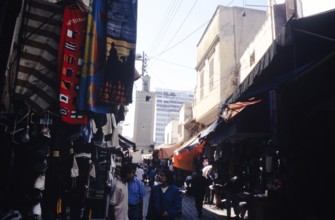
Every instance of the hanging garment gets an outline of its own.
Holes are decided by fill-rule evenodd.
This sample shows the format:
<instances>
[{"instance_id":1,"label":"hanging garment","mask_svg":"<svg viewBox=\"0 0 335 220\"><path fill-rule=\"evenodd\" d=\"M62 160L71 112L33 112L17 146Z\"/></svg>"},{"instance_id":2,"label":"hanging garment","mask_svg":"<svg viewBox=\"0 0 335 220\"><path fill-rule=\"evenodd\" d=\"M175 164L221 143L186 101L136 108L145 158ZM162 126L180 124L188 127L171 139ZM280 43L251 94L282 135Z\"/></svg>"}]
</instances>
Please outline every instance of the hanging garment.
<instances>
[{"instance_id":1,"label":"hanging garment","mask_svg":"<svg viewBox=\"0 0 335 220\"><path fill-rule=\"evenodd\" d=\"M107 4L107 27L106 40L107 42L106 47L107 61L104 70L104 81L100 91L100 101L107 104L115 103L120 104L124 104L126 105L132 102L132 92L134 80L135 68L135 53L136 45L137 23L137 1L126 0L122 1L110 0Z\"/></svg>"},{"instance_id":2,"label":"hanging garment","mask_svg":"<svg viewBox=\"0 0 335 220\"><path fill-rule=\"evenodd\" d=\"M92 111L98 113L108 113L111 111L111 107L112 106L98 103L98 93L103 77L103 70L105 62L106 34L105 28L106 24L105 7L105 0L90 0L88 11L87 26L85 42L83 70L80 80L80 83L78 99L78 110L87 110Z\"/></svg>"},{"instance_id":3,"label":"hanging garment","mask_svg":"<svg viewBox=\"0 0 335 220\"><path fill-rule=\"evenodd\" d=\"M89 9L88 18L87 33L85 45L83 72L80 82L79 103L79 110L89 110L98 113L111 113L113 109L110 104L128 104L132 102L132 93L135 71L134 67L135 63L136 29L137 9L137 1L126 0L120 1L111 0L106 2L102 0L91 1Z\"/></svg>"},{"instance_id":4,"label":"hanging garment","mask_svg":"<svg viewBox=\"0 0 335 220\"><path fill-rule=\"evenodd\" d=\"M79 168L75 157L73 157L73 165L71 169L71 177L72 177L74 178L79 176Z\"/></svg>"},{"instance_id":5,"label":"hanging garment","mask_svg":"<svg viewBox=\"0 0 335 220\"><path fill-rule=\"evenodd\" d=\"M94 133L93 132L94 123L92 118L89 118L88 121L88 123L82 127L80 133L80 137L82 137L84 139L86 143L91 143Z\"/></svg>"},{"instance_id":6,"label":"hanging garment","mask_svg":"<svg viewBox=\"0 0 335 220\"><path fill-rule=\"evenodd\" d=\"M108 174L108 176L107 184L110 188L112 185L112 183L115 176L116 163L115 162L112 155L110 155L110 166Z\"/></svg>"},{"instance_id":7,"label":"hanging garment","mask_svg":"<svg viewBox=\"0 0 335 220\"><path fill-rule=\"evenodd\" d=\"M63 12L62 7L57 4L51 3L41 0L31 0L26 10L26 15L23 30L27 31L23 34L22 51L20 55L18 72L16 80L15 91L15 98L24 101L24 103L35 111L42 114L46 110L51 107L57 106L58 102L59 82L58 76L56 72L57 68L57 53L59 45L59 38L62 26Z\"/></svg>"},{"instance_id":8,"label":"hanging garment","mask_svg":"<svg viewBox=\"0 0 335 220\"><path fill-rule=\"evenodd\" d=\"M112 148L112 147L116 148L120 146L119 142L118 131L116 122L114 114L110 114L108 118L109 122L110 122L109 127L110 125L110 134L106 135L106 137L111 137L106 140L106 144L107 148Z\"/></svg>"},{"instance_id":9,"label":"hanging garment","mask_svg":"<svg viewBox=\"0 0 335 220\"><path fill-rule=\"evenodd\" d=\"M77 110L77 99L79 88L79 80L82 73L83 58L84 52L84 46L86 34L87 18L87 12L82 10L76 5L69 6L66 6L64 10L63 24L60 39L58 55L58 70L60 78L60 94L59 98L61 119L65 122L72 124L87 124L87 115L82 112Z\"/></svg>"}]
</instances>

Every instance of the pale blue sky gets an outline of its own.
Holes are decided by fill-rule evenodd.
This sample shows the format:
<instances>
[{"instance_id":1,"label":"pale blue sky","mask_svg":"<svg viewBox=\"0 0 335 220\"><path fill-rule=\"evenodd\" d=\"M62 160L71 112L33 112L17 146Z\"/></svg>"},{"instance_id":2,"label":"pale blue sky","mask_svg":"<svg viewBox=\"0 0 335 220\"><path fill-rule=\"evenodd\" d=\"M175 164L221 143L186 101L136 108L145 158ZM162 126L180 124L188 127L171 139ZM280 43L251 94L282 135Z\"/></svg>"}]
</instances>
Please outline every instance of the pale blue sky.
<instances>
[{"instance_id":1,"label":"pale blue sky","mask_svg":"<svg viewBox=\"0 0 335 220\"><path fill-rule=\"evenodd\" d=\"M183 0L138 0L138 22L137 45L137 53L145 52L149 58L147 72L151 77L151 90L155 90L156 87L183 90L193 90L195 87L196 46L207 25L219 4L225 6L241 6L245 5L249 2L245 0ZM268 0L248 0L254 4L266 5ZM135 89L141 89L141 83L137 82ZM136 68L141 72L141 64L139 61Z\"/></svg>"},{"instance_id":2,"label":"pale blue sky","mask_svg":"<svg viewBox=\"0 0 335 220\"><path fill-rule=\"evenodd\" d=\"M196 73L195 69L196 63L196 46L207 25L219 4L225 6L237 6L250 8L252 4L260 7L253 7L265 11L267 7L260 6L267 6L269 0L138 0L138 23L137 44L136 49L138 54L144 52L149 56L147 72L151 77L151 90L155 90L156 87L183 90L191 90L195 88L195 81ZM335 7L335 0L302 0L305 15L310 14L312 10L318 12ZM134 90L141 90L141 83L139 80L135 85ZM141 73L141 62L137 62L137 69ZM281 3L285 0L271 0L275 3Z\"/></svg>"},{"instance_id":3,"label":"pale blue sky","mask_svg":"<svg viewBox=\"0 0 335 220\"><path fill-rule=\"evenodd\" d=\"M265 10L269 0L138 0L137 44L136 49L137 53L142 54L143 50L149 57L148 63L147 72L151 77L151 91L154 91L156 87L188 91L195 89L196 75L195 67L196 65L196 46L207 25L214 13L218 5L229 6L237 6L250 8L252 5L256 5L255 9ZM335 8L335 0L302 0L304 12L304 16L334 8ZM130 103L129 107L129 112L124 123L123 134L129 137L133 136L133 125L134 105ZM134 92L141 89L142 80L137 80L134 85ZM141 62L137 60L136 65L137 70L141 73ZM273 2L281 3L285 0L273 0Z\"/></svg>"}]
</instances>

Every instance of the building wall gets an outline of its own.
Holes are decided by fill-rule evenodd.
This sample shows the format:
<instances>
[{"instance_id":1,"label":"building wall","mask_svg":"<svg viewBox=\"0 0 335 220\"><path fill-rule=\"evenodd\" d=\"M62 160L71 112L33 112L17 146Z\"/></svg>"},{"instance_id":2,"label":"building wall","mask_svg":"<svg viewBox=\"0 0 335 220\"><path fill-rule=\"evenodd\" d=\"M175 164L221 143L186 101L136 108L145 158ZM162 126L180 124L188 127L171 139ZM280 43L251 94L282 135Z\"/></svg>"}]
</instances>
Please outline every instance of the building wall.
<instances>
[{"instance_id":1,"label":"building wall","mask_svg":"<svg viewBox=\"0 0 335 220\"><path fill-rule=\"evenodd\" d=\"M164 143L167 144L177 144L178 142L178 125L179 121L177 120L171 120L165 127L165 131L164 136L165 134Z\"/></svg>"},{"instance_id":2,"label":"building wall","mask_svg":"<svg viewBox=\"0 0 335 220\"><path fill-rule=\"evenodd\" d=\"M154 132L155 107L156 100L154 92L136 91L135 109L134 124L133 140L136 144L139 149L145 151L149 150L149 146L154 144L154 140L153 136Z\"/></svg>"},{"instance_id":3,"label":"building wall","mask_svg":"<svg viewBox=\"0 0 335 220\"><path fill-rule=\"evenodd\" d=\"M268 18L259 32L256 36L254 40L250 44L240 59L240 74L237 80L239 85L248 75L254 67L262 57L272 43L272 34L271 19L269 16Z\"/></svg>"},{"instance_id":4,"label":"building wall","mask_svg":"<svg viewBox=\"0 0 335 220\"><path fill-rule=\"evenodd\" d=\"M197 46L197 82L195 94L195 99L193 113L195 120L206 127L216 120L221 106L224 102L232 93L238 84L236 80L239 68L239 59L264 23L267 15L266 11L236 7L228 7L218 6L218 7Z\"/></svg>"},{"instance_id":5,"label":"building wall","mask_svg":"<svg viewBox=\"0 0 335 220\"><path fill-rule=\"evenodd\" d=\"M274 11L272 12L269 11L266 20L261 28L252 41L246 49L244 53L240 59L240 64L239 77L236 78L239 85L249 74L268 49L273 42L274 39L276 39L278 33L282 30L283 26L286 22L285 12L286 8L284 3L272 6L274 7L269 9Z\"/></svg>"},{"instance_id":6,"label":"building wall","mask_svg":"<svg viewBox=\"0 0 335 220\"><path fill-rule=\"evenodd\" d=\"M155 122L155 131L154 135L155 145L159 145L164 143L164 138L165 126L172 120L177 120L179 116L179 110L183 103L188 102L193 102L193 95L194 97L193 91L184 91L156 88L156 99Z\"/></svg>"},{"instance_id":7,"label":"building wall","mask_svg":"<svg viewBox=\"0 0 335 220\"><path fill-rule=\"evenodd\" d=\"M192 104L193 103L184 103L181 107L179 111L179 115L178 130L178 143L181 143L189 139L190 137L191 136L189 130L185 128L185 124L188 120L192 120L193 118L192 109L193 111Z\"/></svg>"}]
</instances>

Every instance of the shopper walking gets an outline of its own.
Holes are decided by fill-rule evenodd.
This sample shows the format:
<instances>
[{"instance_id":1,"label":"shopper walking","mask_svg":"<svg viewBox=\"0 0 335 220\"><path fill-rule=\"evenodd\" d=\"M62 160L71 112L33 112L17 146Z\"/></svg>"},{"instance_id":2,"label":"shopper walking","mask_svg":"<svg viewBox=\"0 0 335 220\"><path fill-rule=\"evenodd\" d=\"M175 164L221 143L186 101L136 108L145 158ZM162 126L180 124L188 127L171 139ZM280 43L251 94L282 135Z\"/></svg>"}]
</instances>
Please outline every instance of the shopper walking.
<instances>
[{"instance_id":1,"label":"shopper walking","mask_svg":"<svg viewBox=\"0 0 335 220\"><path fill-rule=\"evenodd\" d=\"M151 189L148 208L147 213L147 220L174 220L181 209L181 198L179 194L179 190L177 186L174 185L174 180L173 173L169 170L164 170L159 172L158 176L160 184L154 185Z\"/></svg>"},{"instance_id":2,"label":"shopper walking","mask_svg":"<svg viewBox=\"0 0 335 220\"><path fill-rule=\"evenodd\" d=\"M210 183L208 179L201 174L203 174L201 169L198 169L195 174L192 175L191 185L194 198L195 198L195 206L197 210L198 216L199 218L203 216L202 215L203 203L207 188L209 187Z\"/></svg>"},{"instance_id":3,"label":"shopper walking","mask_svg":"<svg viewBox=\"0 0 335 220\"><path fill-rule=\"evenodd\" d=\"M141 180L139 180L137 176L134 176L130 182L128 184L128 214L129 220L142 220L143 212L143 199L145 195L146 197L146 192L143 184ZM136 167L134 164L133 169L133 173L137 172L136 171Z\"/></svg>"},{"instance_id":4,"label":"shopper walking","mask_svg":"<svg viewBox=\"0 0 335 220\"><path fill-rule=\"evenodd\" d=\"M243 188L242 179L240 176L232 176L224 185L224 190L226 198L227 218L227 219L231 219L231 208L233 208L236 217L235 218L235 219L239 219L240 208L239 205L239 200L240 200L238 195L242 192L242 186Z\"/></svg>"},{"instance_id":5,"label":"shopper walking","mask_svg":"<svg viewBox=\"0 0 335 220\"><path fill-rule=\"evenodd\" d=\"M131 165L132 164L127 164L123 166L122 165L120 173L120 177L116 179L111 188L111 196L110 201L109 214L108 219L115 220L128 220L128 191L127 182L128 182L133 179L134 175L134 171Z\"/></svg>"},{"instance_id":6,"label":"shopper walking","mask_svg":"<svg viewBox=\"0 0 335 220\"><path fill-rule=\"evenodd\" d=\"M143 180L144 170L141 165L138 165L135 172L135 176L138 177L136 178L142 182Z\"/></svg>"}]
</instances>

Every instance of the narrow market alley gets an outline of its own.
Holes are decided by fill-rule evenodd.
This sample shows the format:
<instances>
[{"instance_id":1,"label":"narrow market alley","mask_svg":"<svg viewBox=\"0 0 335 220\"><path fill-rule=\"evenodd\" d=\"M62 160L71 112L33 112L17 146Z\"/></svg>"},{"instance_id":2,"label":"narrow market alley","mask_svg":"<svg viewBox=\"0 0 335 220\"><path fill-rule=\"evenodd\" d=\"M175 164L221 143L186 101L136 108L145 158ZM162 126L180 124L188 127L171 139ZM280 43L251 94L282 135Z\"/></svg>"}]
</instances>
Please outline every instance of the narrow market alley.
<instances>
[{"instance_id":1,"label":"narrow market alley","mask_svg":"<svg viewBox=\"0 0 335 220\"><path fill-rule=\"evenodd\" d=\"M200 218L198 218L194 203L194 198L184 193L183 192L182 199L182 214L176 219L179 220L192 220L196 219L209 220L216 220L220 219L221 220L225 220L226 218L226 210L217 208L215 205L210 205L204 204L203 209L203 216ZM144 201L144 205L143 220L145 220L146 212L147 212L148 202L150 194L150 187L148 186L144 186L146 187L147 195Z\"/></svg>"}]
</instances>

